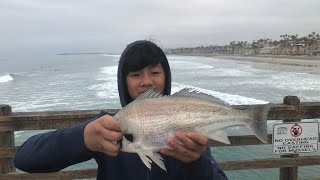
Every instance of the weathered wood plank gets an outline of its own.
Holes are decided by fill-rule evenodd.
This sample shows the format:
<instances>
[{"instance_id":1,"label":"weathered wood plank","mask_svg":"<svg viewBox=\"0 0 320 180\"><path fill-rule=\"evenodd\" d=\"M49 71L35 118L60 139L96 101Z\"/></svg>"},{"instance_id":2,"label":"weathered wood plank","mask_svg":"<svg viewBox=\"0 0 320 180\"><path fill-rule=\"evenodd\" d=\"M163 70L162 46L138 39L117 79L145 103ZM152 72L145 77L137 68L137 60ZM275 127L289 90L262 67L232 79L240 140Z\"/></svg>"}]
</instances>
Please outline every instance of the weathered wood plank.
<instances>
[{"instance_id":1,"label":"weathered wood plank","mask_svg":"<svg viewBox=\"0 0 320 180\"><path fill-rule=\"evenodd\" d=\"M91 168L90 169L72 170L65 170L57 172L51 173L31 173L33 174L27 173L9 173L5 175L0 175L0 179L10 180L40 180L44 179L55 180L78 179L95 178L97 173L97 169Z\"/></svg>"},{"instance_id":2,"label":"weathered wood plank","mask_svg":"<svg viewBox=\"0 0 320 180\"><path fill-rule=\"evenodd\" d=\"M230 145L219 142L213 140L209 140L208 145L213 147L224 146L240 146L251 145L255 145L264 144L264 143L260 141L257 137L253 135L248 135L242 136L238 135L240 136L228 136L229 139L231 143ZM272 134L268 134L268 144L272 144ZM320 137L320 133L319 132L319 137ZM319 138L319 143L320 141L320 139Z\"/></svg>"},{"instance_id":3,"label":"weathered wood plank","mask_svg":"<svg viewBox=\"0 0 320 180\"><path fill-rule=\"evenodd\" d=\"M251 145L255 145L264 144L257 138L253 135L247 135L245 136L228 136L229 139L231 143L230 145L215 141L211 140L209 140L208 144L210 147L229 146L240 146ZM16 148L0 148L0 159L3 158L12 158L19 147L19 146L14 147ZM272 134L269 134L268 137L268 143L271 144L272 144ZM319 136L320 138L320 133ZM320 143L320 140L319 141Z\"/></svg>"},{"instance_id":4,"label":"weathered wood plank","mask_svg":"<svg viewBox=\"0 0 320 180\"><path fill-rule=\"evenodd\" d=\"M320 165L320 156L303 156L305 157L291 158L280 158L262 159L242 160L222 161L218 161L219 166L224 170L233 170L256 169L271 168L290 167L303 166L316 165ZM64 170L59 172L53 173L31 173L33 174L25 173L9 173L4 175L0 175L0 179L29 179L77 179L92 178L96 177L96 169L85 169L81 170Z\"/></svg>"},{"instance_id":5,"label":"weathered wood plank","mask_svg":"<svg viewBox=\"0 0 320 180\"><path fill-rule=\"evenodd\" d=\"M37 112L33 112L13 113L9 116L0 116L0 132L11 130L9 131L32 130L55 129L72 126L80 123L84 121L95 117L101 111L94 110L90 110L92 111L86 110L88 111L57 111ZM112 114L118 111L115 109L104 110Z\"/></svg>"},{"instance_id":6,"label":"weathered wood plank","mask_svg":"<svg viewBox=\"0 0 320 180\"><path fill-rule=\"evenodd\" d=\"M10 131L6 130L2 132L0 130L0 149L3 148L14 148L15 144L14 136L14 132L9 130ZM15 169L13 165L10 157L6 157L8 158L1 158L0 161L0 174L4 174L15 171ZM7 116L11 114L11 107L7 105L1 105L0 108L0 117Z\"/></svg>"},{"instance_id":7,"label":"weathered wood plank","mask_svg":"<svg viewBox=\"0 0 320 180\"><path fill-rule=\"evenodd\" d=\"M0 104L0 116L4 116L9 115L12 113L12 109L11 106L2 104Z\"/></svg>"},{"instance_id":8,"label":"weathered wood plank","mask_svg":"<svg viewBox=\"0 0 320 180\"><path fill-rule=\"evenodd\" d=\"M230 145L215 141L209 139L208 146L212 147L227 146L238 146L255 145L264 144L257 138L253 135L247 135L245 136L228 136L229 139L231 143ZM0 158L6 158L13 157L15 153L16 149L20 148L17 146L14 148L0 148ZM270 133L268 136L268 141L270 145L272 140L272 136ZM320 138L320 133L319 136ZM319 141L320 143L320 140Z\"/></svg>"},{"instance_id":9,"label":"weathered wood plank","mask_svg":"<svg viewBox=\"0 0 320 180\"><path fill-rule=\"evenodd\" d=\"M244 136L228 136L229 139L231 143L230 145L215 141L211 140L209 140L208 144L210 147L229 146L238 146L255 145L264 144L257 138L253 135L248 135ZM14 147L16 148L0 148L0 158L9 158L13 157L16 151L19 147L19 146ZM269 134L268 137L268 143L271 144L272 144L272 134ZM319 132L319 136L320 138L320 134ZM320 143L320 140L319 141Z\"/></svg>"},{"instance_id":10,"label":"weathered wood plank","mask_svg":"<svg viewBox=\"0 0 320 180\"><path fill-rule=\"evenodd\" d=\"M218 161L219 166L224 170L233 170L254 169L275 168L292 167L305 166L316 165L320 165L320 156L300 156L302 157L292 158L280 158L260 159L245 160L231 161Z\"/></svg>"},{"instance_id":11,"label":"weathered wood plank","mask_svg":"<svg viewBox=\"0 0 320 180\"><path fill-rule=\"evenodd\" d=\"M14 155L16 151L16 148L7 147L5 148L0 148L0 159L12 158Z\"/></svg>"},{"instance_id":12,"label":"weathered wood plank","mask_svg":"<svg viewBox=\"0 0 320 180\"><path fill-rule=\"evenodd\" d=\"M280 172L279 177L280 180L297 180L298 176L298 167L296 166L292 167L288 167L280 168ZM298 112L300 108L299 109L300 104L300 100L298 97L294 96L286 96L285 98L284 96L283 104L287 105L291 105L295 107L295 111ZM298 117L291 117L291 118L287 116L284 120L283 122L301 122L301 117L297 116ZM295 158L295 159L300 155L298 154L294 154L292 155L281 155L281 158Z\"/></svg>"}]
</instances>

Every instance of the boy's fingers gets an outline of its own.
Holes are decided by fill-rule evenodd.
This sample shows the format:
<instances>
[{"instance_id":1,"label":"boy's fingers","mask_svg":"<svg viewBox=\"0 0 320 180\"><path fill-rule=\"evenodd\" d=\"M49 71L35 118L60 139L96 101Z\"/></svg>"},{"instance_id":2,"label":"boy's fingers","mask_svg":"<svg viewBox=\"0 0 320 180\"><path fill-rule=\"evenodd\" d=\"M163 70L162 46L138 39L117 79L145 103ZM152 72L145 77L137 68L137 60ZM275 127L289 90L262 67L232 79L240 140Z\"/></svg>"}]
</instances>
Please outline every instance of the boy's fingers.
<instances>
[{"instance_id":1,"label":"boy's fingers","mask_svg":"<svg viewBox=\"0 0 320 180\"><path fill-rule=\"evenodd\" d=\"M102 143L101 141L101 145L102 147L101 152L105 152L104 153L109 155L111 156L115 156L119 153L120 149L120 144L115 144L110 141L103 141Z\"/></svg>"},{"instance_id":2,"label":"boy's fingers","mask_svg":"<svg viewBox=\"0 0 320 180\"><path fill-rule=\"evenodd\" d=\"M187 137L191 139L193 141L201 145L206 145L208 142L208 138L205 136L193 133L187 133Z\"/></svg>"},{"instance_id":3,"label":"boy's fingers","mask_svg":"<svg viewBox=\"0 0 320 180\"><path fill-rule=\"evenodd\" d=\"M192 140L184 134L180 132L176 132L175 134L175 138L177 138L182 144L183 147L184 145L187 149L196 150L198 150L196 149L200 146L196 143L192 141L194 140Z\"/></svg>"},{"instance_id":4,"label":"boy's fingers","mask_svg":"<svg viewBox=\"0 0 320 180\"><path fill-rule=\"evenodd\" d=\"M120 127L118 123L109 115L104 115L106 116L100 117L102 118L101 121L101 125L105 128L116 131L119 131L120 133Z\"/></svg>"},{"instance_id":5,"label":"boy's fingers","mask_svg":"<svg viewBox=\"0 0 320 180\"><path fill-rule=\"evenodd\" d=\"M110 141L120 141L122 138L123 134L120 132L107 129L102 128L101 133L103 138Z\"/></svg>"}]
</instances>

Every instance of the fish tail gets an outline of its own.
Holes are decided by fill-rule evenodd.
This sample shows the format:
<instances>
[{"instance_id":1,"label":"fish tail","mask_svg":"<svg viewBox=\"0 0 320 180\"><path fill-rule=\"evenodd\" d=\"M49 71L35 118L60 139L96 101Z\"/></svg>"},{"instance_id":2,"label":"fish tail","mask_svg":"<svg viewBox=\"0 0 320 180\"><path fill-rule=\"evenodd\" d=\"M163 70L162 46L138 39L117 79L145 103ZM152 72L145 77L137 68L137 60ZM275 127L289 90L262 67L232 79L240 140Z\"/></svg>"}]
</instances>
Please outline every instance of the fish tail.
<instances>
[{"instance_id":1,"label":"fish tail","mask_svg":"<svg viewBox=\"0 0 320 180\"><path fill-rule=\"evenodd\" d=\"M261 106L257 106L248 110L249 112L249 116L255 121L253 121L249 124L249 128L252 129L257 138L262 141L262 142L267 144L268 143L267 124L267 117L272 105L270 102L269 104L268 104Z\"/></svg>"}]
</instances>

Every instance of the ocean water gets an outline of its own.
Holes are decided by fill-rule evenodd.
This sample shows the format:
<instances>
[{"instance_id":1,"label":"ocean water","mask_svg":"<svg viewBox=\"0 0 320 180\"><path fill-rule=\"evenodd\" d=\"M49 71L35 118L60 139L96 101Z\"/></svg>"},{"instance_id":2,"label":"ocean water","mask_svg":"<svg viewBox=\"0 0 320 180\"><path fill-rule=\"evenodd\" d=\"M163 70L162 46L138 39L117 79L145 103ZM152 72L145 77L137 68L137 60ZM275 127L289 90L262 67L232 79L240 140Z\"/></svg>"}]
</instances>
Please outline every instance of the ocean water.
<instances>
[{"instance_id":1,"label":"ocean water","mask_svg":"<svg viewBox=\"0 0 320 180\"><path fill-rule=\"evenodd\" d=\"M13 57L0 58L0 104L7 104L12 106L14 112L61 110L74 110L120 108L116 78L119 55L111 55L105 54L101 55L83 55L56 55ZM298 96L302 102L320 101L320 75L319 68L292 66L287 66L272 64L235 61L231 60L223 60L207 57L183 56L168 56L172 72L172 79L173 83L172 92L176 92L185 87L191 87L220 98L231 104L250 104L281 103L284 96L291 95ZM211 148L214 157L218 160L252 159L259 158L278 158L272 154L272 145L267 145L258 146L218 147ZM225 171L230 179L249 180L261 179L260 180L279 179L279 169L259 169L252 170ZM299 179L320 178L320 166L299 167ZM21 131L15 133L16 145L19 145L33 135L44 131ZM228 128L229 135L250 134L246 128ZM69 167L69 169L92 167L96 167L94 160ZM271 134L272 126L280 121L269 121L268 130ZM306 154L307 155L320 154L318 153ZM310 121L320 121L318 120L306 120Z\"/></svg>"}]
</instances>

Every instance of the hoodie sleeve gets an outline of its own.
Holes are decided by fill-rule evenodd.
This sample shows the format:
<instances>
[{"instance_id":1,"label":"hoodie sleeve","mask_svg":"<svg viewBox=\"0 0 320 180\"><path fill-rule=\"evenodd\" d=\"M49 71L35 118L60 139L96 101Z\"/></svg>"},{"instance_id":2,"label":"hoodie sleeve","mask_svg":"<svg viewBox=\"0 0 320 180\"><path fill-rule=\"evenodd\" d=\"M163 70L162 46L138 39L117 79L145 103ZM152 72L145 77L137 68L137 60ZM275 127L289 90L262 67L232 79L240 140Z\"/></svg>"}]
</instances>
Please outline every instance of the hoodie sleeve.
<instances>
[{"instance_id":1,"label":"hoodie sleeve","mask_svg":"<svg viewBox=\"0 0 320 180\"><path fill-rule=\"evenodd\" d=\"M20 147L17 151L14 158L14 163L15 167L21 170L31 173L43 173L59 171L60 170L71 165L86 161L93 157L93 152L89 151L85 146L84 141L84 129L87 124L95 120L96 118L84 122L75 126L67 128L59 129L55 131L45 133L36 135L32 137L25 142ZM101 113L97 117L102 116Z\"/></svg>"},{"instance_id":2,"label":"hoodie sleeve","mask_svg":"<svg viewBox=\"0 0 320 180\"><path fill-rule=\"evenodd\" d=\"M213 158L211 155L209 146L207 149L205 153L197 160L193 162L188 164L184 164L185 175L186 179L190 180L194 179L203 180L226 180L228 179L224 172L221 170L217 163Z\"/></svg>"}]
</instances>

